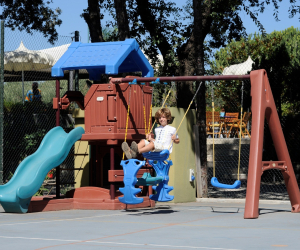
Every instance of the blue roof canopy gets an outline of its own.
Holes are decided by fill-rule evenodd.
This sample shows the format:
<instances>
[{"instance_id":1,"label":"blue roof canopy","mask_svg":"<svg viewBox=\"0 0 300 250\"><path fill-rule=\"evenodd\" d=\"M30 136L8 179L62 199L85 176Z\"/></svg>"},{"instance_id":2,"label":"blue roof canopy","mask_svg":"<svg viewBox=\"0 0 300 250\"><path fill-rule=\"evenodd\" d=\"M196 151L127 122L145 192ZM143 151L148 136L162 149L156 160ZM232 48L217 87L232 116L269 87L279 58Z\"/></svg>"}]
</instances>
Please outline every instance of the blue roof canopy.
<instances>
[{"instance_id":1,"label":"blue roof canopy","mask_svg":"<svg viewBox=\"0 0 300 250\"><path fill-rule=\"evenodd\" d=\"M64 77L64 70L86 69L89 73L90 80L101 80L101 74L113 74L142 71L142 76L150 77L154 77L154 70L143 53L140 49L138 44L135 39L126 39L125 41L113 42L87 43L73 42L68 49L56 63L52 68L51 73L52 77Z\"/></svg>"}]
</instances>

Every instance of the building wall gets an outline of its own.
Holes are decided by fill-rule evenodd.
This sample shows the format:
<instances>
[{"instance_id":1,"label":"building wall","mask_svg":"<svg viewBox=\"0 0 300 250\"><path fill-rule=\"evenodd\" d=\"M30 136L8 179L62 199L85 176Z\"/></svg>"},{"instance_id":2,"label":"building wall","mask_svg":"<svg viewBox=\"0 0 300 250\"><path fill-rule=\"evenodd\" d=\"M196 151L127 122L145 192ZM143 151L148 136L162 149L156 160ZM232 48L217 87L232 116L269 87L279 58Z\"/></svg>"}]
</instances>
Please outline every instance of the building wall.
<instances>
[{"instance_id":1,"label":"building wall","mask_svg":"<svg viewBox=\"0 0 300 250\"><path fill-rule=\"evenodd\" d=\"M85 186L89 186L89 148L88 141L77 141L75 144L74 152L75 164L75 169L79 168L83 170L75 170L74 173L75 179L76 185L75 183L75 188L77 188ZM75 127L81 126L81 127L85 128L84 121L84 111L80 109L76 109L73 114L73 116L75 119Z\"/></svg>"},{"instance_id":2,"label":"building wall","mask_svg":"<svg viewBox=\"0 0 300 250\"><path fill-rule=\"evenodd\" d=\"M173 186L175 188L169 194L174 195L174 199L172 202L176 203L185 202L192 202L196 200L196 181L189 182L190 169L193 169L196 174L195 157L194 146L193 131L193 127L196 123L196 114L195 110L189 110L178 131L178 135L180 139L180 143L173 146L173 150L171 156L173 164L170 169L169 176L169 186ZM173 119L172 123L168 124L176 128L177 128L182 120L186 111L185 109L179 108L170 108ZM157 109L159 108L153 108L153 118Z\"/></svg>"}]
</instances>

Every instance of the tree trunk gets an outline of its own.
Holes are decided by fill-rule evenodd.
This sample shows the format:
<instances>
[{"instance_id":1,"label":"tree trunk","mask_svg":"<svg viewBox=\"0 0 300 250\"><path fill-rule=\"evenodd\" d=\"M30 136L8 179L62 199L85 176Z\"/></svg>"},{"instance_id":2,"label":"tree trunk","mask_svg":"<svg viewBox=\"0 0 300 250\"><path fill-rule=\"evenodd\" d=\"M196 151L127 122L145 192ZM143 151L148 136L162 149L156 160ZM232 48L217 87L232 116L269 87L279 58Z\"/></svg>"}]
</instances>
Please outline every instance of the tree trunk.
<instances>
[{"instance_id":1,"label":"tree trunk","mask_svg":"<svg viewBox=\"0 0 300 250\"><path fill-rule=\"evenodd\" d=\"M194 32L189 41L185 46L181 47L178 53L179 57L179 61L181 62L180 69L180 75L190 76L195 75L204 75L204 56L203 43L199 42L201 36L194 37ZM205 82L203 82L196 98L196 102L197 106L196 115L197 124L199 128L200 159L201 163L201 172L202 194L199 195L202 197L208 197L207 180L207 159L206 126L206 111L205 90L206 92ZM193 82L177 82L177 107L183 108L187 108L191 101L195 92L193 88ZM199 87L200 82L196 82L196 87ZM195 109L195 106L191 107Z\"/></svg>"},{"instance_id":2,"label":"tree trunk","mask_svg":"<svg viewBox=\"0 0 300 250\"><path fill-rule=\"evenodd\" d=\"M191 76L195 74L195 64L193 58L195 51L194 44L194 38L192 35L188 42L179 49L178 50L178 55L180 64L179 75L182 76ZM177 107L180 108L188 108L189 105L194 95L193 82L177 82ZM191 108L195 108L195 107L194 103Z\"/></svg>"},{"instance_id":3,"label":"tree trunk","mask_svg":"<svg viewBox=\"0 0 300 250\"><path fill-rule=\"evenodd\" d=\"M85 20L88 25L90 33L91 41L92 43L97 42L104 42L102 34L102 30L101 23L99 1L97 0L88 0L88 13L84 13L83 16Z\"/></svg>"},{"instance_id":4,"label":"tree trunk","mask_svg":"<svg viewBox=\"0 0 300 250\"><path fill-rule=\"evenodd\" d=\"M180 75L204 75L205 71L204 64L204 39L210 24L211 2L208 0L204 4L197 0L193 0L194 20L194 30L187 43L178 49L178 56L180 64ZM196 98L197 109L196 114L197 124L199 128L200 157L201 165L202 192L201 197L208 197L208 193L207 178L208 174L207 163L207 153L206 130L206 107L205 90L206 92L205 82L203 82ZM178 107L187 108L194 94L194 90L191 82L177 83L177 99ZM199 86L200 82L197 82L195 86Z\"/></svg>"},{"instance_id":5,"label":"tree trunk","mask_svg":"<svg viewBox=\"0 0 300 250\"><path fill-rule=\"evenodd\" d=\"M204 64L204 45L203 47L205 36L204 31L207 27L207 20L203 20L203 16L209 16L211 9L211 5L209 1L206 1L206 5L200 3L203 1L193 0L194 18L194 29L193 33L195 37L194 40L194 51L195 75L204 75L205 71ZM203 82L200 90L197 97L197 113L196 111L197 119L197 124L199 128L200 157L201 163L202 194L202 197L208 197L207 174L208 176L207 161L207 153L206 130L206 101L205 97L206 87L205 82Z\"/></svg>"},{"instance_id":6,"label":"tree trunk","mask_svg":"<svg viewBox=\"0 0 300 250\"><path fill-rule=\"evenodd\" d=\"M126 0L114 0L115 7L116 13L117 22L118 28L119 40L122 41L129 37L129 29L127 13L126 6Z\"/></svg>"}]
</instances>

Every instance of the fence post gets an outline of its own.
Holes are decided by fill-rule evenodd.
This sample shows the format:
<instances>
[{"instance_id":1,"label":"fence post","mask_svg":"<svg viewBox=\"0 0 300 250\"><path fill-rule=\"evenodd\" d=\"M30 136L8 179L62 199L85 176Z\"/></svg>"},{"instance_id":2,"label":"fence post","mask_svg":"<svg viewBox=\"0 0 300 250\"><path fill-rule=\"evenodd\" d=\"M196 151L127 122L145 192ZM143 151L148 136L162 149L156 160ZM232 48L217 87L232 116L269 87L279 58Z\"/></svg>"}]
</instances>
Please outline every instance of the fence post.
<instances>
[{"instance_id":1,"label":"fence post","mask_svg":"<svg viewBox=\"0 0 300 250\"><path fill-rule=\"evenodd\" d=\"M194 132L195 152L196 173L196 182L197 198L201 198L202 196L202 186L201 169L200 151L199 134L199 126L195 125L193 126Z\"/></svg>"},{"instance_id":2,"label":"fence post","mask_svg":"<svg viewBox=\"0 0 300 250\"><path fill-rule=\"evenodd\" d=\"M4 20L1 20L1 60L0 79L0 185L4 184L3 183L3 119L4 114L3 112L4 92Z\"/></svg>"},{"instance_id":3,"label":"fence post","mask_svg":"<svg viewBox=\"0 0 300 250\"><path fill-rule=\"evenodd\" d=\"M79 91L79 70L75 70L75 91ZM75 42L78 42L79 40L79 31L75 31Z\"/></svg>"}]
</instances>

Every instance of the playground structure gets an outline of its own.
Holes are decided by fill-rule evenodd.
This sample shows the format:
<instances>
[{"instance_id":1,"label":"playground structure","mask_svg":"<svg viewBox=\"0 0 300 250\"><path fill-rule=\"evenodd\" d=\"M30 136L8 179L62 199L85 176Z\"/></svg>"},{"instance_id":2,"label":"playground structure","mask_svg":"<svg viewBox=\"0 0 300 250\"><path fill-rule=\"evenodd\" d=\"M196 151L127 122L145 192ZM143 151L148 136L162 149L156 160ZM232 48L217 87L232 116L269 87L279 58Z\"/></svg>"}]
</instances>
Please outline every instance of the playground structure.
<instances>
[{"instance_id":1,"label":"playground structure","mask_svg":"<svg viewBox=\"0 0 300 250\"><path fill-rule=\"evenodd\" d=\"M76 101L79 107L86 112L84 122L85 132L82 137L82 141L88 141L90 148L89 175L89 187L81 187L67 193L67 197L73 199L82 199L80 207L102 209L123 209L126 205L115 199L122 194L117 190L122 184L124 175L120 163L122 153L120 145L124 139L126 134L128 142L145 138L145 133L144 110L145 108L145 116L149 119L152 94L152 87L144 85L140 85L124 83L115 84L110 83L106 84L93 84L86 95L84 96L78 91L67 91L61 99L58 93L53 105L59 113L59 107L66 108L72 101ZM63 71L73 69L86 69L89 73L89 79L96 81L100 80L102 74L116 74L124 72L142 72L142 76L153 76L153 69L139 47L134 39L128 39L123 42L116 42L89 44L73 43L66 52L52 69L52 75L58 77L63 76ZM145 187L141 195L145 198L143 203L139 207L154 206L154 202L149 200L149 196L152 192L151 188ZM130 116L127 124L126 113L130 102ZM143 168L138 173L139 177L150 170ZM82 200L83 197L89 197L91 200ZM59 86L59 81L57 77L57 86ZM150 120L146 123L152 124Z\"/></svg>"},{"instance_id":2,"label":"playground structure","mask_svg":"<svg viewBox=\"0 0 300 250\"><path fill-rule=\"evenodd\" d=\"M153 118L150 114L152 97L152 88L147 81L141 84L135 84L137 78L141 81L146 78L137 77L129 83L118 82L117 84L110 82L106 84L93 84L85 97L78 91L68 91L60 98L59 92L54 100L53 106L57 111L57 117L59 117L59 109L68 107L71 101L76 101L79 107L85 111L84 124L85 132L82 137L81 141L88 141L90 148L89 175L89 186L77 188L67 193L67 196L72 202L76 200L77 208L94 209L121 209L127 206L118 200L122 194L123 179L128 179L120 166L120 162L122 153L120 145L126 137L127 142L137 141L145 138L147 127L151 127ZM52 69L52 75L63 77L63 70L86 68L90 73L90 80L98 81L102 73L110 74L139 71L145 76L153 75L153 70L134 39L128 39L123 42L88 44L74 43ZM142 190L131 187L136 179L135 175L129 190L134 189L135 194L139 193L140 199L132 198L140 202L124 202L127 204L136 205L140 207L155 206L154 201L149 199L151 196L154 200L169 201L174 198L166 193L173 189L167 185L168 179L168 171L160 171L158 166L156 171L161 177L149 177L154 170L147 164L136 164L138 160L125 162L143 167L134 173L141 177L137 185L145 184ZM155 183L161 181L161 187L154 187L155 191L162 190L163 196L157 194L152 196L152 190L150 183L150 178L153 186L153 178ZM102 53L100 57L91 62L91 57L98 53ZM126 115L130 105L130 110L128 118ZM59 80L57 79L57 88L59 91Z\"/></svg>"},{"instance_id":3,"label":"playground structure","mask_svg":"<svg viewBox=\"0 0 300 250\"><path fill-rule=\"evenodd\" d=\"M56 97L52 106L57 110L57 126L59 126L59 119L60 109L66 108L72 101L76 101L80 108L85 110L85 132L82 136L81 140L90 142L90 172L89 186L77 188L69 192L66 199L59 199L48 201L32 201L32 211L41 211L65 209L121 209L127 206L116 199L123 196L117 189L124 177L124 172L120 167L121 153L120 144L124 140L126 131L126 113L130 97L129 90L131 88L132 100L130 107L131 113L129 117L127 136L128 141L144 139L145 129L143 114L143 105L145 105L146 117L150 117L150 110L152 91L152 87L147 84L158 80L153 75L153 70L133 38L122 42L83 44L79 42L72 43L68 50L52 69L52 76L56 78ZM292 206L292 212L299 212L300 195L298 186L287 148L280 124L267 76L264 69L250 72L250 75L204 76L159 77L161 82L182 81L238 80L251 80L252 110L252 128L245 211L244 218L258 218L259 197L261 176L264 171L271 169L280 169L283 175ZM64 75L64 70L77 70L80 69L87 69L90 75L90 79L95 81L85 97L78 91L68 91L62 98L59 91L60 83L58 79ZM279 161L262 162L263 129L265 116L269 125ZM110 78L110 82L106 84L97 84L102 74L117 74L121 72L135 72L136 70L142 72L142 77ZM152 194L152 188L145 187L140 195L143 199L142 203L133 205L135 207L155 206L155 202L148 199ZM137 173L137 177L140 177L149 170L141 168ZM107 180L103 179L103 173L107 173ZM59 173L56 180L59 186ZM136 189L133 193L135 199Z\"/></svg>"}]
</instances>

